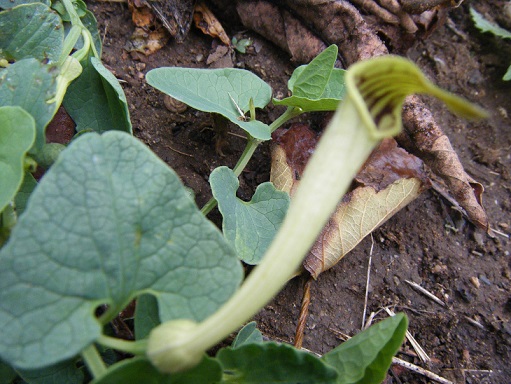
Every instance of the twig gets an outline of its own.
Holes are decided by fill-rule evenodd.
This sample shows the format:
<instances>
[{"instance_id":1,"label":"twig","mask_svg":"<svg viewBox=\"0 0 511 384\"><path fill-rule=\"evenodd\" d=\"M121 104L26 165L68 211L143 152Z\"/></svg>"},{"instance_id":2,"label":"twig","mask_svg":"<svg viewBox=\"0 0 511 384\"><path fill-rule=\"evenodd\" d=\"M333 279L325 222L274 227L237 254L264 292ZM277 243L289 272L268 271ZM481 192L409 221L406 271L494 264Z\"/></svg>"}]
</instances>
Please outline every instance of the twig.
<instances>
[{"instance_id":1,"label":"twig","mask_svg":"<svg viewBox=\"0 0 511 384\"><path fill-rule=\"evenodd\" d=\"M431 359L420 345L411 334L409 331L406 331L406 337L419 357L423 362L430 363ZM385 311L391 316L394 316L395 314L393 311L386 307L384 307Z\"/></svg>"},{"instance_id":2,"label":"twig","mask_svg":"<svg viewBox=\"0 0 511 384\"><path fill-rule=\"evenodd\" d=\"M443 384L454 384L453 382L441 377L437 375L432 372L418 366L395 357L392 359L392 363L400 366L419 374L424 376L437 382Z\"/></svg>"},{"instance_id":3,"label":"twig","mask_svg":"<svg viewBox=\"0 0 511 384\"><path fill-rule=\"evenodd\" d=\"M487 330L486 329L483 324L467 316L464 316L466 320L472 324L473 325L483 330Z\"/></svg>"},{"instance_id":4,"label":"twig","mask_svg":"<svg viewBox=\"0 0 511 384\"><path fill-rule=\"evenodd\" d=\"M493 228L491 228L490 231L494 232L494 233L499 235L507 239L511 238L509 237L511 236L505 233L500 231Z\"/></svg>"},{"instance_id":5,"label":"twig","mask_svg":"<svg viewBox=\"0 0 511 384\"><path fill-rule=\"evenodd\" d=\"M298 349L302 348L304 332L309 312L309 307L311 299L310 291L313 278L310 274L304 285L301 306L299 315L298 322L296 329L295 336L294 347Z\"/></svg>"},{"instance_id":6,"label":"twig","mask_svg":"<svg viewBox=\"0 0 511 384\"><path fill-rule=\"evenodd\" d=\"M360 329L364 329L366 324L365 320L367 311L368 295L369 290L370 278L372 259L373 250L374 246L374 239L372 233L371 234L371 245L368 263L367 271L366 286L364 304L363 314L362 321L362 328Z\"/></svg>"},{"instance_id":7,"label":"twig","mask_svg":"<svg viewBox=\"0 0 511 384\"><path fill-rule=\"evenodd\" d=\"M422 287L418 284L417 283L406 280L404 281L414 288L418 291L437 303L443 307L447 306L444 302L434 295Z\"/></svg>"},{"instance_id":8,"label":"twig","mask_svg":"<svg viewBox=\"0 0 511 384\"><path fill-rule=\"evenodd\" d=\"M173 148L169 145L167 143L166 147L175 152L182 155L190 157L194 157L193 155L177 150Z\"/></svg>"}]
</instances>

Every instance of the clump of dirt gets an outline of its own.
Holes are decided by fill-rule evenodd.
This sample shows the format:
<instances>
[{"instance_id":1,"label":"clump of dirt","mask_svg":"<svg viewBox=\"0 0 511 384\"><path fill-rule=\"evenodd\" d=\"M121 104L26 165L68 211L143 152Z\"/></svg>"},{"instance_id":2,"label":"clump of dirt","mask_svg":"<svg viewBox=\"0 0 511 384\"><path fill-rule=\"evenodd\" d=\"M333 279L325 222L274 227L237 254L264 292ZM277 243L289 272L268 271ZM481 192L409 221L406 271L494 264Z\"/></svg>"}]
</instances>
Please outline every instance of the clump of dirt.
<instances>
[{"instance_id":1,"label":"clump of dirt","mask_svg":"<svg viewBox=\"0 0 511 384\"><path fill-rule=\"evenodd\" d=\"M369 261L371 257L367 312L375 314L375 320L387 316L382 307L405 312L410 318L409 330L432 360L428 363L422 363L407 342L400 357L424 367L456 383L508 383L511 376L511 271L509 234L511 230L510 175L511 158L510 103L511 83L501 79L511 59L511 46L489 34L482 34L473 26L467 5L451 10L445 22L427 38L417 40L405 54L415 62L440 86L479 104L491 113L491 118L481 122L467 122L454 117L438 102L427 98L427 103L450 139L468 173L485 187L485 205L492 227L501 233L490 237L477 231L436 191L426 192L373 233L335 267L321 275L312 288L312 301L303 347L321 355L341 343L341 335L353 335L361 329ZM193 28L182 44L171 41L161 50L149 56L123 50L134 29L127 6L123 4L91 1L90 7L98 19L104 43L103 61L122 82L128 101L135 134L172 167L195 193L197 204L201 207L211 196L207 176L219 165L234 166L244 147L244 140L235 126L229 126L228 145L222 147L222 155L215 149L217 142L210 115L194 110L172 111L165 107L163 95L146 84L143 76L151 69L165 66L208 67L207 58L217 50L217 42ZM287 94L287 81L294 68L289 56L262 38L229 19L222 24L229 35L252 38L255 49L246 54L234 53L233 66L251 70L270 84L276 98ZM265 336L292 343L299 311L304 277L297 277L256 318ZM268 145L262 145L240 178L240 198L249 199L258 184L269 179L270 160ZM429 379L395 366L388 382L426 383ZM500 17L495 10L498 2L473 2L480 12ZM407 281L419 284L446 304L441 306L413 288ZM266 121L273 121L283 110L271 105L259 115ZM315 114L304 117L304 121L317 128L323 115ZM219 215L212 214L213 220L219 221Z\"/></svg>"}]
</instances>

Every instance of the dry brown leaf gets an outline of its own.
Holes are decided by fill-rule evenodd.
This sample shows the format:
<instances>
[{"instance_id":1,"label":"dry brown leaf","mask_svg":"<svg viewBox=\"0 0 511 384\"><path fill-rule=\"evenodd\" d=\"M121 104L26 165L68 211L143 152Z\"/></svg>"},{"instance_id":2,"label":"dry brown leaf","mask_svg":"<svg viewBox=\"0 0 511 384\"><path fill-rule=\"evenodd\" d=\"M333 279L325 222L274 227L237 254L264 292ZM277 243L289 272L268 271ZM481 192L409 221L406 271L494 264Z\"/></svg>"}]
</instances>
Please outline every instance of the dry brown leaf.
<instances>
[{"instance_id":1,"label":"dry brown leaf","mask_svg":"<svg viewBox=\"0 0 511 384\"><path fill-rule=\"evenodd\" d=\"M314 278L337 263L365 237L424 191L429 185L429 181L423 170L422 161L398 147L394 139L387 139L375 150L354 180L354 188L343 198L335 212L321 233L304 262L304 266ZM304 124L294 124L290 129L279 134L275 138L276 144L272 150L272 166L270 179L278 189L286 191L292 196L297 186L306 163L313 151L317 141L316 134Z\"/></svg>"},{"instance_id":2,"label":"dry brown leaf","mask_svg":"<svg viewBox=\"0 0 511 384\"><path fill-rule=\"evenodd\" d=\"M199 2L195 7L193 18L196 26L197 27L202 30L202 32L215 38L219 38L226 46L231 46L230 40L221 24L216 17L207 6L203 2Z\"/></svg>"},{"instance_id":3,"label":"dry brown leaf","mask_svg":"<svg viewBox=\"0 0 511 384\"><path fill-rule=\"evenodd\" d=\"M470 221L480 227L488 230L488 220L481 202L482 185L472 180L466 173L450 142L436 122L427 106L417 97L409 97L404 109L403 118L405 133L398 138L400 145L421 158L434 172L444 179L454 197L465 210ZM377 29L367 23L356 7L346 0L285 0L281 2L313 30L317 32L323 41L329 44L337 44L343 65L347 67L355 62L373 57L388 54L388 49L376 33ZM255 30L287 51L291 53L283 16L285 10L264 1L243 3L243 8L238 7L238 11L245 25ZM244 18L241 11L257 9L259 6L271 11L271 17L265 16L261 12ZM300 57L307 57L318 54L318 44L309 47L306 43L304 49L310 52L301 52ZM422 13L437 5L439 1L430 1L426 7L421 8ZM391 39L393 45L407 37L402 34ZM454 6L458 3L446 1L441 2L443 6ZM422 2L410 0L408 5L419 4ZM430 138L440 139L435 141Z\"/></svg>"}]
</instances>

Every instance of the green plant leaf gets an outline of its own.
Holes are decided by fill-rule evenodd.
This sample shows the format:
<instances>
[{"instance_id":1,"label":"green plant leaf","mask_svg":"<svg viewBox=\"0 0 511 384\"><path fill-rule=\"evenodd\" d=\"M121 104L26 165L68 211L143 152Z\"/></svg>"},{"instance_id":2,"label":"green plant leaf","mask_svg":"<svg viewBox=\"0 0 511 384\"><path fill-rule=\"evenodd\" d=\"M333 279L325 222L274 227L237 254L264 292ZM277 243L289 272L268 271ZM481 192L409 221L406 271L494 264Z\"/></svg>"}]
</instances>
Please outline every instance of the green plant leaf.
<instances>
[{"instance_id":1,"label":"green plant leaf","mask_svg":"<svg viewBox=\"0 0 511 384\"><path fill-rule=\"evenodd\" d=\"M288 87L292 92L294 96L304 97L311 99L317 99L322 96L329 82L332 71L333 71L335 62L337 58L338 49L336 45L331 45L318 55L307 65L303 66L298 70L297 74L293 74L288 83Z\"/></svg>"},{"instance_id":2,"label":"green plant leaf","mask_svg":"<svg viewBox=\"0 0 511 384\"><path fill-rule=\"evenodd\" d=\"M162 374L147 360L143 358L134 358L122 361L112 366L105 375L94 381L90 384L125 384L129 383L144 384L181 384L204 383L216 383L220 381L221 377L221 368L219 363L214 359L205 356L200 364L188 371L174 374Z\"/></svg>"},{"instance_id":3,"label":"green plant leaf","mask_svg":"<svg viewBox=\"0 0 511 384\"><path fill-rule=\"evenodd\" d=\"M233 294L242 279L242 268L233 251L217 228L203 216L188 195L176 174L148 148L131 136L123 132L111 131L101 135L90 132L79 137L66 149L42 179L31 197L27 208L12 232L9 240L0 252L0 356L15 367L29 369L41 368L73 357L100 336L102 324L114 316L136 296L143 293L153 294L158 299L159 317L163 320L182 318L197 320L204 319ZM110 307L99 321L94 314L96 307L104 303Z\"/></svg>"},{"instance_id":4,"label":"green plant leaf","mask_svg":"<svg viewBox=\"0 0 511 384\"><path fill-rule=\"evenodd\" d=\"M65 8L65 7L61 0L54 0L51 6L52 9L59 13L63 21L70 22L71 20L69 15ZM86 4L81 0L72 0L72 4L75 9L77 15L81 18L84 16L87 10Z\"/></svg>"},{"instance_id":5,"label":"green plant leaf","mask_svg":"<svg viewBox=\"0 0 511 384\"><path fill-rule=\"evenodd\" d=\"M337 370L339 374L338 384L377 384L383 381L392 361L392 358L398 350L404 339L408 323L407 317L403 314L398 314L374 325L355 336L329 352L322 357L322 360Z\"/></svg>"},{"instance_id":6,"label":"green plant leaf","mask_svg":"<svg viewBox=\"0 0 511 384\"><path fill-rule=\"evenodd\" d=\"M255 194L250 202L245 202L235 196L239 186L239 182L233 171L223 165L215 169L210 176L210 183L213 195L218 203L218 207L223 217L223 232L225 237L235 249L240 259L249 264L258 264L273 239L283 220L288 208L290 199L288 194L278 190L269 182L261 184L257 187Z\"/></svg>"},{"instance_id":7,"label":"green plant leaf","mask_svg":"<svg viewBox=\"0 0 511 384\"><path fill-rule=\"evenodd\" d=\"M345 85L344 80L345 70L336 68L333 68L331 75L322 95L318 98L314 99L310 97L292 95L292 96L281 100L273 99L273 104L278 105L293 106L301 108L304 112L319 111L335 111L339 103L343 99L345 92ZM300 73L304 70L306 66L301 66L295 70L289 82L291 82L296 73Z\"/></svg>"},{"instance_id":8,"label":"green plant leaf","mask_svg":"<svg viewBox=\"0 0 511 384\"><path fill-rule=\"evenodd\" d=\"M22 214L26 207L29 198L34 189L37 187L37 182L33 176L30 172L25 172L22 183L16 195L14 200L15 204L16 212L18 216Z\"/></svg>"},{"instance_id":9,"label":"green plant leaf","mask_svg":"<svg viewBox=\"0 0 511 384\"><path fill-rule=\"evenodd\" d=\"M311 354L296 349L289 345L270 342L258 344L248 344L235 349L230 347L221 349L216 356L224 371L224 382L232 382L248 384L252 383L256 384L263 383L269 384L274 383L303 383L320 384L336 383L337 373L335 369L325 364L318 358Z\"/></svg>"},{"instance_id":10,"label":"green plant leaf","mask_svg":"<svg viewBox=\"0 0 511 384\"><path fill-rule=\"evenodd\" d=\"M5 207L15 196L22 183L24 174L24 160L26 153L31 147L35 138L35 122L32 116L20 107L15 107L5 106L0 108L0 213Z\"/></svg>"},{"instance_id":11,"label":"green plant leaf","mask_svg":"<svg viewBox=\"0 0 511 384\"><path fill-rule=\"evenodd\" d=\"M22 370L18 371L21 377L29 384L58 384L62 383L69 384L82 384L84 380L84 375L82 370L78 369L74 361L67 361L44 368L32 370Z\"/></svg>"},{"instance_id":12,"label":"green plant leaf","mask_svg":"<svg viewBox=\"0 0 511 384\"><path fill-rule=\"evenodd\" d=\"M138 340L145 339L149 334L152 329L161 323L159 318L158 303L155 297L149 294L145 294L138 297L136 302L134 330L135 332L135 339Z\"/></svg>"},{"instance_id":13,"label":"green plant leaf","mask_svg":"<svg viewBox=\"0 0 511 384\"><path fill-rule=\"evenodd\" d=\"M5 59L9 61L17 61L29 57L52 62L57 62L62 51L64 39L64 31L61 19L46 5L39 3L20 5L10 9L0 12L0 59Z\"/></svg>"},{"instance_id":14,"label":"green plant leaf","mask_svg":"<svg viewBox=\"0 0 511 384\"><path fill-rule=\"evenodd\" d=\"M87 10L85 14L81 19L84 26L88 29L91 34L95 48L98 53L98 57L101 57L102 53L102 42L98 27L97 21L94 15L91 11Z\"/></svg>"},{"instance_id":15,"label":"green plant leaf","mask_svg":"<svg viewBox=\"0 0 511 384\"><path fill-rule=\"evenodd\" d=\"M56 95L57 79L59 72L57 67L52 65L45 65L34 59L23 59L0 71L0 99L3 106L19 106L32 115L35 120L36 126L36 139L32 151L42 148L45 142L45 129L47 125L51 120L56 111L57 106L53 101Z\"/></svg>"},{"instance_id":16,"label":"green plant leaf","mask_svg":"<svg viewBox=\"0 0 511 384\"><path fill-rule=\"evenodd\" d=\"M258 343L263 343L263 338L261 332L257 329L255 320L247 324L239 331L234 340L232 344L232 348L238 348L242 346L247 344Z\"/></svg>"},{"instance_id":17,"label":"green plant leaf","mask_svg":"<svg viewBox=\"0 0 511 384\"><path fill-rule=\"evenodd\" d=\"M148 84L165 93L201 111L217 113L222 115L246 131L253 137L260 140L267 140L271 139L269 126L259 121L241 121L236 105L245 113L249 110L249 102L252 97L256 108L264 108L270 101L272 92L270 86L254 74L245 70L228 68L220 69L202 69L174 67L170 68L159 68L149 71L146 76Z\"/></svg>"},{"instance_id":18,"label":"green plant leaf","mask_svg":"<svg viewBox=\"0 0 511 384\"><path fill-rule=\"evenodd\" d=\"M50 6L51 3L50 0L0 0L0 8L3 9L10 9L22 4L41 3L46 4L44 5Z\"/></svg>"},{"instance_id":19,"label":"green plant leaf","mask_svg":"<svg viewBox=\"0 0 511 384\"><path fill-rule=\"evenodd\" d=\"M495 35L502 38L511 39L511 32L491 22L486 19L478 12L474 8L470 7L470 12L475 25L480 31L485 32L490 32Z\"/></svg>"},{"instance_id":20,"label":"green plant leaf","mask_svg":"<svg viewBox=\"0 0 511 384\"><path fill-rule=\"evenodd\" d=\"M98 59L89 56L81 63L83 70L81 75L72 83L69 86L63 102L66 110L75 122L77 132L85 130L91 130L100 133L109 130L117 130L132 133L132 126L130 120L126 97L122 89L114 75L104 67Z\"/></svg>"},{"instance_id":21,"label":"green plant leaf","mask_svg":"<svg viewBox=\"0 0 511 384\"><path fill-rule=\"evenodd\" d=\"M0 384L11 384L14 380L18 376L15 370L8 365L1 361L0 362Z\"/></svg>"}]
</instances>

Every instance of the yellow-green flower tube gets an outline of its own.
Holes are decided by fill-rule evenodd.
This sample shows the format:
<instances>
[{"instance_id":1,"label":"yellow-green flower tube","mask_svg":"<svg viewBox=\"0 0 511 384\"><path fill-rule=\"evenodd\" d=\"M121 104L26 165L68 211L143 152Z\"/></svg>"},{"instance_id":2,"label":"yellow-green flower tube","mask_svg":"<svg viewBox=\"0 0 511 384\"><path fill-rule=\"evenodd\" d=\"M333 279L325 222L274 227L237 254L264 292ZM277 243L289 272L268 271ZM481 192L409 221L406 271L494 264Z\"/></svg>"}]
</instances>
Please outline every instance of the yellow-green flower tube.
<instances>
[{"instance_id":1,"label":"yellow-green flower tube","mask_svg":"<svg viewBox=\"0 0 511 384\"><path fill-rule=\"evenodd\" d=\"M205 351L218 343L252 317L278 293L299 267L307 253L361 166L381 139L397 134L401 129L401 109L406 96L413 93L428 93L441 99L454 111L468 118L483 117L484 111L463 100L438 88L428 81L417 67L408 60L393 56L384 56L353 65L346 73L346 96L331 120L305 170L282 226L260 264L249 276L237 292L216 312L199 324L189 320L180 320L163 323L152 331L148 341L147 356L159 370L170 373L188 369L200 362Z\"/></svg>"}]
</instances>

